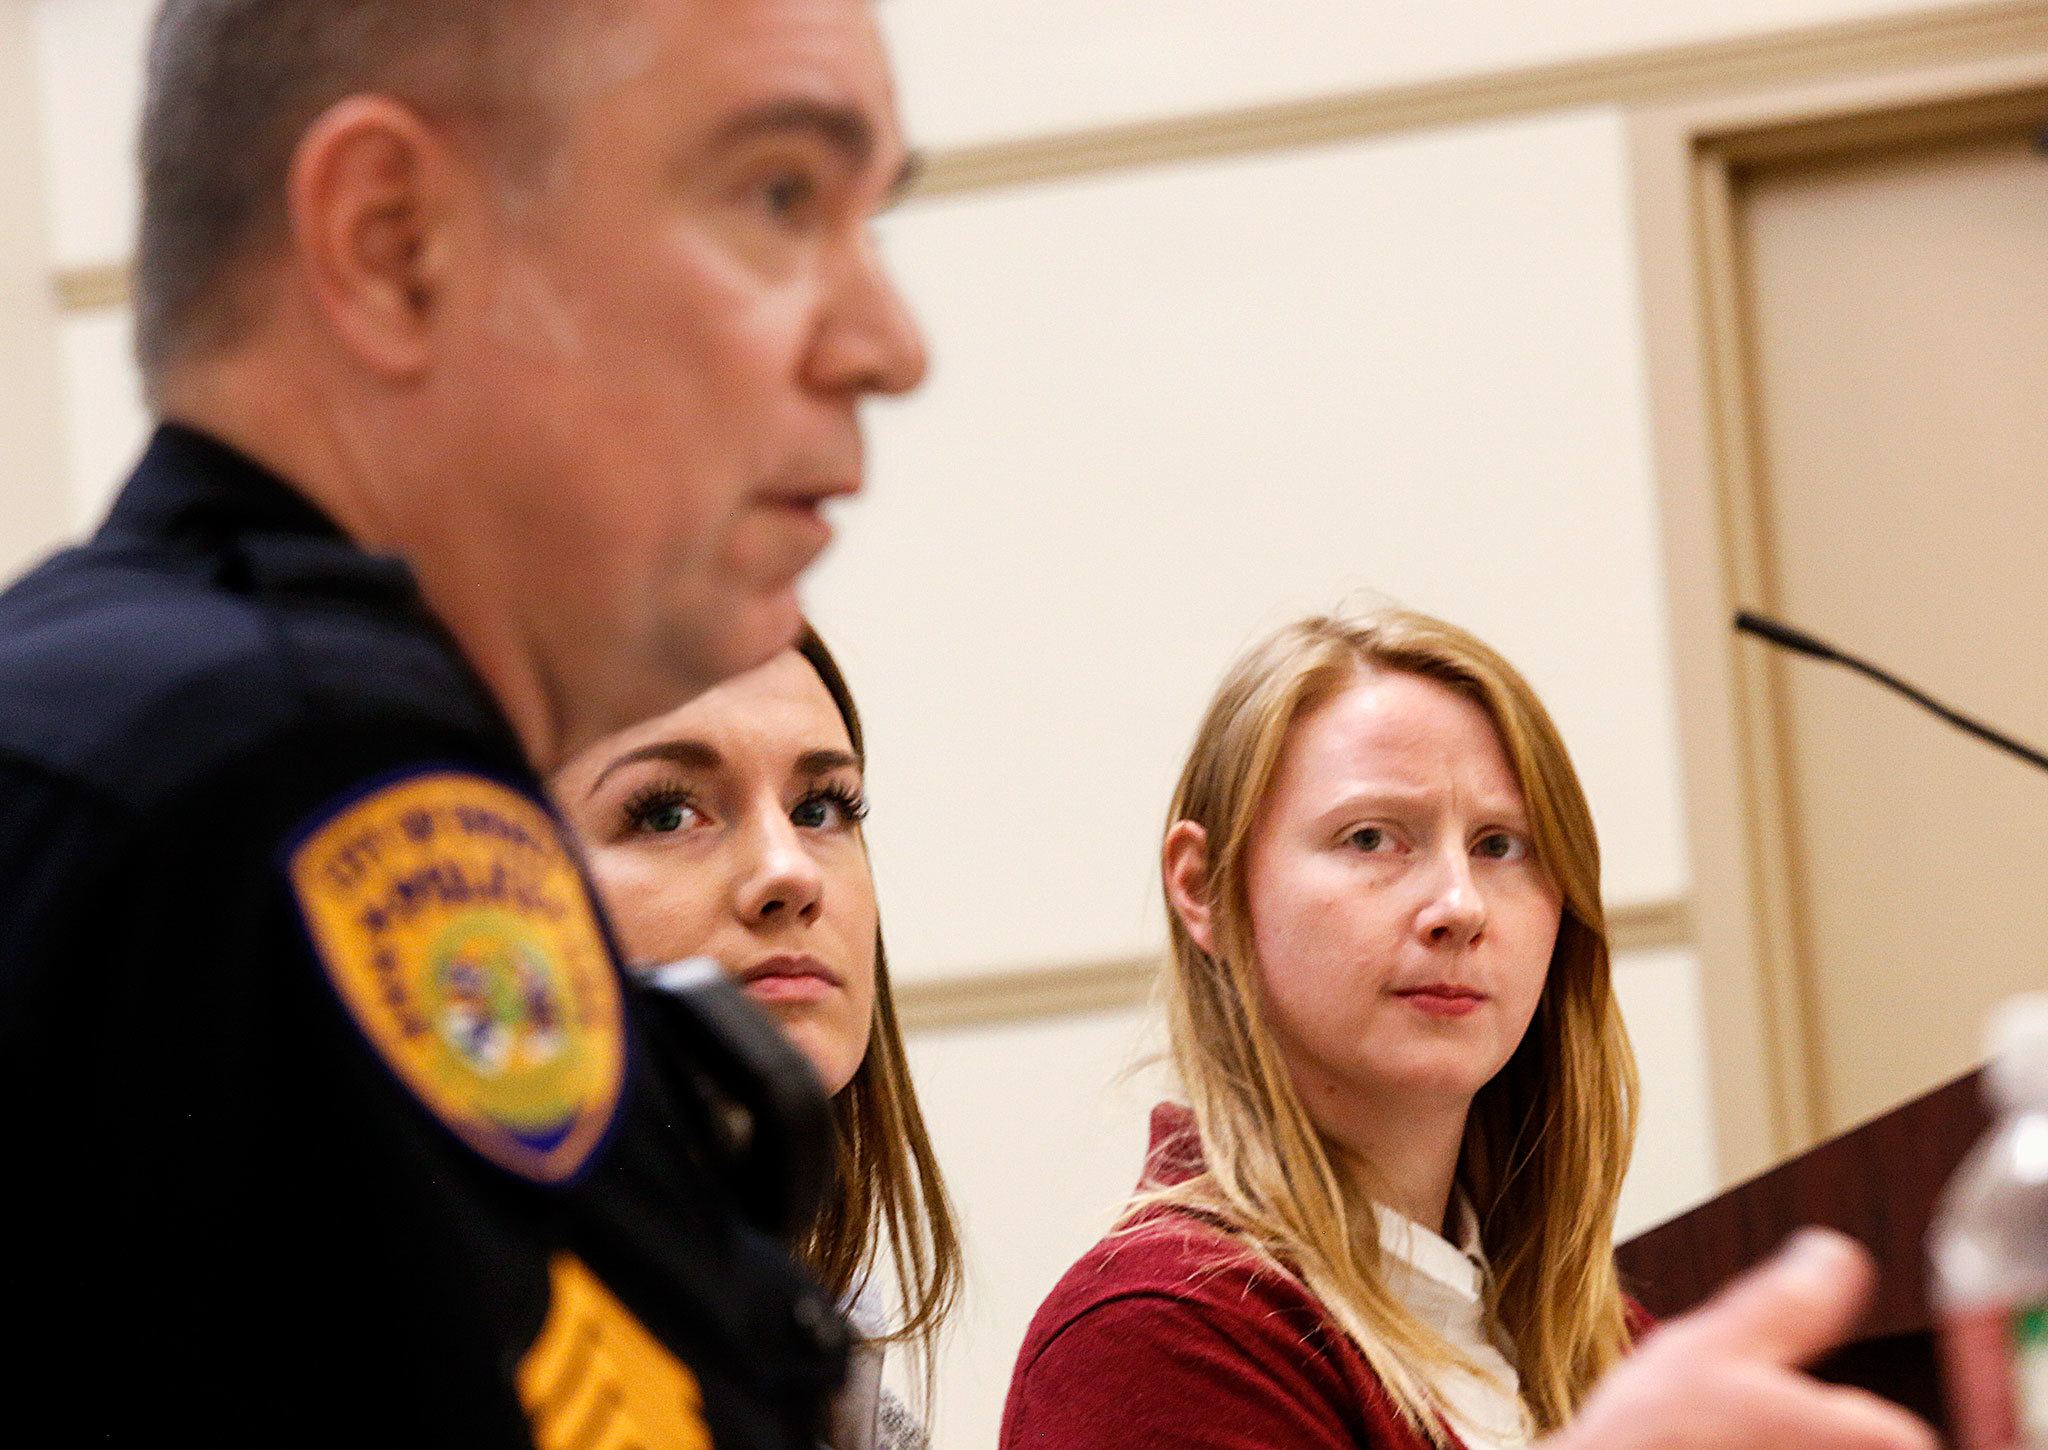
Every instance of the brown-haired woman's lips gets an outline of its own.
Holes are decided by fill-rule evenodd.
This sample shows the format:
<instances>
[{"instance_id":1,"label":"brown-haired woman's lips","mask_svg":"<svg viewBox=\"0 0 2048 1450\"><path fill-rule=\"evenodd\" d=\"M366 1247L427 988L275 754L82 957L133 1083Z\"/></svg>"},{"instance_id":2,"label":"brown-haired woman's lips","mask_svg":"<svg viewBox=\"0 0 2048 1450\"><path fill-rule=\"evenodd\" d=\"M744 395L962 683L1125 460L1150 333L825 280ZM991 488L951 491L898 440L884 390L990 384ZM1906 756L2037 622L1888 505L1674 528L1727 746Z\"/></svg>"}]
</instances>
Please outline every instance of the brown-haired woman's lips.
<instances>
[{"instance_id":1,"label":"brown-haired woman's lips","mask_svg":"<svg viewBox=\"0 0 2048 1450\"><path fill-rule=\"evenodd\" d=\"M795 1001L814 1000L844 989L844 977L816 957L806 954L779 954L760 960L739 972L739 982L749 994L763 1001Z\"/></svg>"}]
</instances>

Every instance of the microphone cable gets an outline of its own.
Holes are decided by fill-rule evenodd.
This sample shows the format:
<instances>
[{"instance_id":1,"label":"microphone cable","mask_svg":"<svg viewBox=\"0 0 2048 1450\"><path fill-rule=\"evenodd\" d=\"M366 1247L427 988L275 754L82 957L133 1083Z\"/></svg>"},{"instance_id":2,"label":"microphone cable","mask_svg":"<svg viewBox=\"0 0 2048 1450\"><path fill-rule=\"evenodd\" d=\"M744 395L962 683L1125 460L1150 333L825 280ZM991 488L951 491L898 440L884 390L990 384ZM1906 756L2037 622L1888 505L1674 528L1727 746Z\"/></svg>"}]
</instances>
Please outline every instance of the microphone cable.
<instances>
[{"instance_id":1,"label":"microphone cable","mask_svg":"<svg viewBox=\"0 0 2048 1450\"><path fill-rule=\"evenodd\" d=\"M1734 617L1735 628L1788 650L1846 667L1898 693L1962 731L2006 751L2042 769L2048 771L2048 754L2009 736L1937 700L1916 687L1873 664L1780 621L1749 610L1739 610Z\"/></svg>"}]
</instances>

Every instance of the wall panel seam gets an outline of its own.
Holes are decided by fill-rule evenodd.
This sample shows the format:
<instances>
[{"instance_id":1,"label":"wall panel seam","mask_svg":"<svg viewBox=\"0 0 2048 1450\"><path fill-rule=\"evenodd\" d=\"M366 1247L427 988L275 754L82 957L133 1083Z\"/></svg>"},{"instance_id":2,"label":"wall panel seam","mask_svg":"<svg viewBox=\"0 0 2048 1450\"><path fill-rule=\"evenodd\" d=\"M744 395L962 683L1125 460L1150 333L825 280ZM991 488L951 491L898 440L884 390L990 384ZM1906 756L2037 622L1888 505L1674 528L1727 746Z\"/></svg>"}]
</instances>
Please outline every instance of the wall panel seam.
<instances>
[{"instance_id":1,"label":"wall panel seam","mask_svg":"<svg viewBox=\"0 0 2048 1450\"><path fill-rule=\"evenodd\" d=\"M918 194L940 195L1147 165L1252 154L1588 106L1666 103L1700 95L1855 73L1987 56L2048 44L2048 7L2037 0L1997 0L1993 3L1806 26L1752 35L1386 86L1348 93L956 148L933 156Z\"/></svg>"},{"instance_id":2,"label":"wall panel seam","mask_svg":"<svg viewBox=\"0 0 2048 1450\"><path fill-rule=\"evenodd\" d=\"M989 973L967 972L894 983L893 993L901 1025L910 1032L1032 1021L1096 1012L1124 1010L1146 1003L1155 988L1163 956L1151 955ZM1609 936L1614 955L1684 947L1693 941L1692 905L1685 898L1669 898L1609 907Z\"/></svg>"}]
</instances>

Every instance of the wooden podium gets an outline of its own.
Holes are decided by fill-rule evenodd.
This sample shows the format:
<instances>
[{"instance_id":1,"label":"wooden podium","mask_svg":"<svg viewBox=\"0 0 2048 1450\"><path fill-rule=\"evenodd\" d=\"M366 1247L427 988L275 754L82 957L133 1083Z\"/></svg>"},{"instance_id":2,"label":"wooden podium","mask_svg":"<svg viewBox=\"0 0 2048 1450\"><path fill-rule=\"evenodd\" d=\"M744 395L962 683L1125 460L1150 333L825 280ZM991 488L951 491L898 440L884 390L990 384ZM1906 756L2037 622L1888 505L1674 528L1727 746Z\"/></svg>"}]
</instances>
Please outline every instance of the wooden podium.
<instances>
[{"instance_id":1,"label":"wooden podium","mask_svg":"<svg viewBox=\"0 0 2048 1450\"><path fill-rule=\"evenodd\" d=\"M1836 1228L1861 1241L1878 1260L1880 1280L1858 1338L1814 1369L1823 1379L1873 1390L1946 1430L1932 1340L1932 1321L1926 1295L1926 1233L1940 1189L1989 1122L1973 1072L1798 1156L1623 1244L1617 1252L1624 1285L1658 1318L1671 1317L1703 1301L1727 1278L1768 1256L1789 1233L1808 1223Z\"/></svg>"}]
</instances>

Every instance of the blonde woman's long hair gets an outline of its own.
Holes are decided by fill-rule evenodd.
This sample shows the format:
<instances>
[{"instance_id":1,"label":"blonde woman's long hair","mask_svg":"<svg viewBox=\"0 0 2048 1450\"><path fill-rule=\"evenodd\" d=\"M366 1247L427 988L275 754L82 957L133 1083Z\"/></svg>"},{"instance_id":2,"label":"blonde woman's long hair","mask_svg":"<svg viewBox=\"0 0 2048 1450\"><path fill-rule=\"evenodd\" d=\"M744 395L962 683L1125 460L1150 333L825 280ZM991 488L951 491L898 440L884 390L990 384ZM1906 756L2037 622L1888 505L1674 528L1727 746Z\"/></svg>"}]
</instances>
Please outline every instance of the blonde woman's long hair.
<instances>
[{"instance_id":1,"label":"blonde woman's long hair","mask_svg":"<svg viewBox=\"0 0 2048 1450\"><path fill-rule=\"evenodd\" d=\"M1127 1227L1165 1203L1213 1218L1278 1269L1298 1277L1364 1355L1404 1418L1439 1446L1448 1443L1430 1373L1468 1361L1402 1305L1383 1279L1373 1208L1352 1188L1298 1095L1265 1017L1246 883L1248 841L1293 724L1370 671L1403 672L1438 682L1477 702L1491 718L1525 797L1535 856L1561 889L1561 925L1532 1026L1504 1068L1476 1094L1469 1113L1456 1179L1475 1208L1491 1270L1484 1292L1489 1321L1512 1341L1524 1402L1539 1433L1562 1427L1627 1346L1631 1332L1611 1253L1615 1207L1633 1140L1638 1079L1611 982L1595 827L1560 734L1528 683L1496 652L1460 628L1409 610L1385 610L1355 619L1315 616L1285 627L1248 652L1227 675L1205 715L1175 793L1168 823L1191 820L1207 832L1206 887L1215 956L1197 946L1170 906L1171 956L1166 987L1172 1056L1200 1138L1205 1171L1180 1186L1148 1186L1126 1210Z\"/></svg>"}]
</instances>

